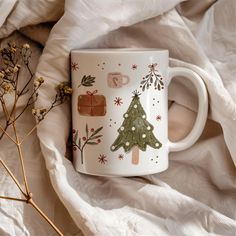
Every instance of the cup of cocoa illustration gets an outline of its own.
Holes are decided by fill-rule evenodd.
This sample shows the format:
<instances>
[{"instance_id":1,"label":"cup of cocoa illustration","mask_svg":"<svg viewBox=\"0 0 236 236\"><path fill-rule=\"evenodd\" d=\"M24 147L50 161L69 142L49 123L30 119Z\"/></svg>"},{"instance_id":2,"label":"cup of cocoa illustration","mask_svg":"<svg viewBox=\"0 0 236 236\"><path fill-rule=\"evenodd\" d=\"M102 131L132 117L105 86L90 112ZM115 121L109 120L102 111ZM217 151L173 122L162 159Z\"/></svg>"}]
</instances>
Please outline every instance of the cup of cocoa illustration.
<instances>
[{"instance_id":1,"label":"cup of cocoa illustration","mask_svg":"<svg viewBox=\"0 0 236 236\"><path fill-rule=\"evenodd\" d=\"M124 85L128 84L129 82L129 76L125 75L121 74L123 73L117 72L110 72L109 74L108 72L107 78L107 82L109 87L112 88L120 88Z\"/></svg>"}]
</instances>

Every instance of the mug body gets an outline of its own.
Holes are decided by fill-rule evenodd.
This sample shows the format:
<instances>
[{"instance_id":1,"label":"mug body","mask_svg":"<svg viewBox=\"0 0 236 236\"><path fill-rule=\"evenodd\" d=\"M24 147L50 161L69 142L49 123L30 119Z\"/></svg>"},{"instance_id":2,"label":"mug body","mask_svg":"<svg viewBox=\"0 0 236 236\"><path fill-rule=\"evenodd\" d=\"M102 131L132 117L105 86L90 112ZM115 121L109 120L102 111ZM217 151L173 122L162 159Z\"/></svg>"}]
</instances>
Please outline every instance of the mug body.
<instances>
[{"instance_id":1,"label":"mug body","mask_svg":"<svg viewBox=\"0 0 236 236\"><path fill-rule=\"evenodd\" d=\"M145 175L164 171L168 166L168 99L167 95L168 89L168 51L155 49L85 49L71 51L71 69L73 96L72 97L73 157L74 165L77 171L88 174L106 176L132 176Z\"/></svg>"}]
</instances>

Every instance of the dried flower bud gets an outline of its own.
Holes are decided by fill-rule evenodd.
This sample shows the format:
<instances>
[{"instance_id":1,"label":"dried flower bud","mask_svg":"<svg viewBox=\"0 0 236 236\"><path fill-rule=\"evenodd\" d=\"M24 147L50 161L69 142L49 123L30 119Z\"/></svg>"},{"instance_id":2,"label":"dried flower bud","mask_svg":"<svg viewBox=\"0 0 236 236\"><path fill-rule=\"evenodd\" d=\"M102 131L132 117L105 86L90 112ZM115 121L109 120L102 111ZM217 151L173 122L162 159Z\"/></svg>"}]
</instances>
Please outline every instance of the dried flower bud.
<instances>
[{"instance_id":1,"label":"dried flower bud","mask_svg":"<svg viewBox=\"0 0 236 236\"><path fill-rule=\"evenodd\" d=\"M67 94L72 94L72 88L68 87L70 86L65 86L64 89L64 93Z\"/></svg>"},{"instance_id":2,"label":"dried flower bud","mask_svg":"<svg viewBox=\"0 0 236 236\"><path fill-rule=\"evenodd\" d=\"M8 69L6 69L5 72L6 74L10 74L11 71Z\"/></svg>"},{"instance_id":3,"label":"dried flower bud","mask_svg":"<svg viewBox=\"0 0 236 236\"><path fill-rule=\"evenodd\" d=\"M32 109L32 114L35 116L37 113L37 109Z\"/></svg>"},{"instance_id":4,"label":"dried flower bud","mask_svg":"<svg viewBox=\"0 0 236 236\"><path fill-rule=\"evenodd\" d=\"M11 53L15 53L16 52L16 48L14 47L10 47L10 51Z\"/></svg>"},{"instance_id":5,"label":"dried flower bud","mask_svg":"<svg viewBox=\"0 0 236 236\"><path fill-rule=\"evenodd\" d=\"M42 121L47 113L47 109L43 108L38 108L36 109L32 109L32 114L34 115L38 122Z\"/></svg>"},{"instance_id":6,"label":"dried flower bud","mask_svg":"<svg viewBox=\"0 0 236 236\"><path fill-rule=\"evenodd\" d=\"M36 79L34 82L34 87L39 87L40 84L39 83Z\"/></svg>"},{"instance_id":7,"label":"dried flower bud","mask_svg":"<svg viewBox=\"0 0 236 236\"><path fill-rule=\"evenodd\" d=\"M39 112L41 115L46 113L47 109L40 109Z\"/></svg>"},{"instance_id":8,"label":"dried flower bud","mask_svg":"<svg viewBox=\"0 0 236 236\"><path fill-rule=\"evenodd\" d=\"M1 86L5 93L12 93L14 89L13 88L12 84L8 83L5 83L1 85Z\"/></svg>"},{"instance_id":9,"label":"dried flower bud","mask_svg":"<svg viewBox=\"0 0 236 236\"><path fill-rule=\"evenodd\" d=\"M62 90L64 88L65 84L64 83L60 83L57 87L57 89Z\"/></svg>"},{"instance_id":10,"label":"dried flower bud","mask_svg":"<svg viewBox=\"0 0 236 236\"><path fill-rule=\"evenodd\" d=\"M4 65L8 65L9 63L9 61L7 60L3 60Z\"/></svg>"},{"instance_id":11,"label":"dried flower bud","mask_svg":"<svg viewBox=\"0 0 236 236\"><path fill-rule=\"evenodd\" d=\"M61 83L56 87L57 91L56 98L57 102L62 103L72 94L72 89L69 87L68 82L63 82Z\"/></svg>"},{"instance_id":12,"label":"dried flower bud","mask_svg":"<svg viewBox=\"0 0 236 236\"><path fill-rule=\"evenodd\" d=\"M37 87L41 86L42 83L43 85L44 81L43 77L39 77L37 78L36 78L34 82L34 86Z\"/></svg>"},{"instance_id":13,"label":"dried flower bud","mask_svg":"<svg viewBox=\"0 0 236 236\"><path fill-rule=\"evenodd\" d=\"M42 84L43 82L44 84L44 80L43 77L39 77L38 79L37 77L37 81Z\"/></svg>"},{"instance_id":14,"label":"dried flower bud","mask_svg":"<svg viewBox=\"0 0 236 236\"><path fill-rule=\"evenodd\" d=\"M30 45L26 43L27 44L25 44L21 47L25 49L30 49Z\"/></svg>"},{"instance_id":15,"label":"dried flower bud","mask_svg":"<svg viewBox=\"0 0 236 236\"><path fill-rule=\"evenodd\" d=\"M3 79L5 75L5 72L4 71L0 71L0 79Z\"/></svg>"},{"instance_id":16,"label":"dried flower bud","mask_svg":"<svg viewBox=\"0 0 236 236\"><path fill-rule=\"evenodd\" d=\"M19 69L18 66L15 66L13 69L14 74L15 73L18 72Z\"/></svg>"}]
</instances>

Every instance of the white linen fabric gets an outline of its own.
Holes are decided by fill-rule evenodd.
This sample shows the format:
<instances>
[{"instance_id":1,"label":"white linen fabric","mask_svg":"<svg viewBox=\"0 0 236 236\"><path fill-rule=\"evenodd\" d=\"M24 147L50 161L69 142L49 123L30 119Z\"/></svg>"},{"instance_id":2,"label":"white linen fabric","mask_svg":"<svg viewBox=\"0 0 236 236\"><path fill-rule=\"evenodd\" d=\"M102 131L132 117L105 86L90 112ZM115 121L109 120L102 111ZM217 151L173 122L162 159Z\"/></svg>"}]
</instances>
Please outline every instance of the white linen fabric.
<instances>
[{"instance_id":1,"label":"white linen fabric","mask_svg":"<svg viewBox=\"0 0 236 236\"><path fill-rule=\"evenodd\" d=\"M38 41L46 44L36 69L37 76L43 76L46 82L40 91L40 97L35 107L47 107L54 96L54 86L60 82L69 80L69 55L71 50L77 48L128 47L153 47L170 49L170 66L185 66L195 71L203 78L209 93L209 117L204 131L198 142L187 150L170 154L170 166L167 171L154 175L131 178L111 178L88 176L75 172L72 163L64 157L66 152L66 142L69 136L71 115L69 103L54 109L40 125L37 132L41 149L52 184L58 196L65 206L76 224L85 235L179 235L236 235L236 147L234 138L236 137L236 83L234 79L236 60L236 32L235 28L236 16L236 4L235 0L201 1L162 0L144 1L139 0L81 1L66 0L64 13L61 18L63 1L37 1L37 5L29 4L30 0L20 0L0 29L0 38L6 37L15 30L28 25L59 19L50 32L47 42L48 26L43 26L23 29L22 33L37 41L37 34L43 31L47 35ZM169 108L169 135L172 141L183 137L190 131L196 117L197 105L196 93L191 85L178 78L171 83L169 90L169 98L171 102ZM4 200L5 213L1 213L8 224L15 225L14 220L18 215L9 213L9 206ZM33 231L28 231L29 223L25 225L23 220L19 220L17 228L22 235L39 235ZM5 224L0 222L1 235L19 235ZM1 191L9 193L1 174ZM33 146L27 151L32 155L40 151ZM32 222L30 227L42 227ZM1 149L1 155L5 155L6 149ZM71 234L67 226L64 231ZM31 180L36 184L38 180Z\"/></svg>"}]
</instances>

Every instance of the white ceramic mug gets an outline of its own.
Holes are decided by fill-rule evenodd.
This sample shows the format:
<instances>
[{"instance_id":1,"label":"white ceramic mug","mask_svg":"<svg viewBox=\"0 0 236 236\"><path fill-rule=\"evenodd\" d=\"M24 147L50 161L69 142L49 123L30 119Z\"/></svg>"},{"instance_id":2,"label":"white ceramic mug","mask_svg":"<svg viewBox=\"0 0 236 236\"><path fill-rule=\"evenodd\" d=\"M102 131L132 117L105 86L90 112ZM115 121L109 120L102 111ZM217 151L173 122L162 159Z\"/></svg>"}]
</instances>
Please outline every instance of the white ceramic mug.
<instances>
[{"instance_id":1,"label":"white ceramic mug","mask_svg":"<svg viewBox=\"0 0 236 236\"><path fill-rule=\"evenodd\" d=\"M71 68L73 95L72 100L73 128L73 141L74 165L77 171L88 174L107 176L136 176L157 173L166 170L168 166L168 152L184 150L194 144L202 132L207 118L208 106L207 92L204 84L199 75L187 68L170 68L168 64L169 58L167 50L149 49L85 49L83 50L72 50L71 55ZM174 76L180 76L192 82L196 88L198 94L199 106L197 118L193 129L184 139L177 142L171 142L168 138L168 85ZM125 86L110 87L107 79L113 71L127 75L129 79Z\"/></svg>"}]
</instances>

